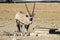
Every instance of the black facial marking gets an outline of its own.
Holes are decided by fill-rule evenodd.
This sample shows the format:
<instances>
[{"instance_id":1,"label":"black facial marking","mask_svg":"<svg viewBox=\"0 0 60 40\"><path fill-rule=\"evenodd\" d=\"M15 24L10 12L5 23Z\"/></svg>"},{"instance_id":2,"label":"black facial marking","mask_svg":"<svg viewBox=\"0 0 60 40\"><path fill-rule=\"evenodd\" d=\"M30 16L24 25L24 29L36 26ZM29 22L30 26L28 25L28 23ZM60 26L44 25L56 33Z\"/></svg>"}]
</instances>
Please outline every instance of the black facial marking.
<instances>
[{"instance_id":1,"label":"black facial marking","mask_svg":"<svg viewBox=\"0 0 60 40\"><path fill-rule=\"evenodd\" d=\"M32 18L30 18L30 21L32 21Z\"/></svg>"},{"instance_id":2,"label":"black facial marking","mask_svg":"<svg viewBox=\"0 0 60 40\"><path fill-rule=\"evenodd\" d=\"M25 16L28 17L28 15Z\"/></svg>"}]
</instances>

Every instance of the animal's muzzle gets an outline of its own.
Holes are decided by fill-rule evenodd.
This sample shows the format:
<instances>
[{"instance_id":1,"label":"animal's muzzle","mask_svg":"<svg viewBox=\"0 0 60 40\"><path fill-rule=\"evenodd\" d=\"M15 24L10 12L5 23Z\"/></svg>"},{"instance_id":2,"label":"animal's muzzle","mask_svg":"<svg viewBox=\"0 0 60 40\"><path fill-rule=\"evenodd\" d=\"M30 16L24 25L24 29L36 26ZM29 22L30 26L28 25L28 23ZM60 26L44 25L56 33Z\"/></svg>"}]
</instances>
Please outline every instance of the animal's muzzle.
<instances>
[{"instance_id":1,"label":"animal's muzzle","mask_svg":"<svg viewBox=\"0 0 60 40\"><path fill-rule=\"evenodd\" d=\"M31 22L33 18L31 16L30 20Z\"/></svg>"}]
</instances>

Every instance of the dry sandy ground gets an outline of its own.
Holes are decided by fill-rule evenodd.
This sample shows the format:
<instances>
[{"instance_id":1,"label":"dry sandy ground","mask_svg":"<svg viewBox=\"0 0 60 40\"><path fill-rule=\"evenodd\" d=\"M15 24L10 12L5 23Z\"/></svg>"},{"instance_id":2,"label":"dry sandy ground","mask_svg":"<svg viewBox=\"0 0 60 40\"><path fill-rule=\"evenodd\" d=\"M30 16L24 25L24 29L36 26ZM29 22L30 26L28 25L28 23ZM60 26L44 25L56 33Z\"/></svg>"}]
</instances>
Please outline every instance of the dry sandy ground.
<instances>
[{"instance_id":1,"label":"dry sandy ground","mask_svg":"<svg viewBox=\"0 0 60 40\"><path fill-rule=\"evenodd\" d=\"M33 20L33 23L30 25L29 31L32 32L33 31L32 28L37 26L40 26L40 27L47 27L50 28L53 27L54 24L54 27L56 27L57 28L60 29L60 3L36 3L36 6L35 6L35 15L34 15L34 20ZM16 13L20 11L23 11L25 14L27 11L26 11L25 4L24 3L18 3L16 4L16 3L13 4L13 3L8 4L8 3L5 4L5 3L0 3L0 32L2 32L2 31L13 32L13 31L17 30L17 27L16 28L15 15ZM27 40L60 40L60 35L46 35L44 36L43 34L42 36L38 37L33 36L31 37L30 35L29 37L20 37L21 38L20 40L26 40L27 39ZM28 3L27 5L28 5L28 8L29 8L30 12L32 11L32 6L33 6L33 3ZM8 40L8 37L4 36L2 37L2 39L0 39L0 40L3 40L4 39L5 40L5 39ZM6 37L6 38L3 37ZM6 39L7 38L7 39Z\"/></svg>"},{"instance_id":2,"label":"dry sandy ground","mask_svg":"<svg viewBox=\"0 0 60 40\"><path fill-rule=\"evenodd\" d=\"M0 36L0 40L60 40L60 35L56 35L50 34L52 35L48 34L41 34L38 36L14 36L16 37L12 36Z\"/></svg>"}]
</instances>

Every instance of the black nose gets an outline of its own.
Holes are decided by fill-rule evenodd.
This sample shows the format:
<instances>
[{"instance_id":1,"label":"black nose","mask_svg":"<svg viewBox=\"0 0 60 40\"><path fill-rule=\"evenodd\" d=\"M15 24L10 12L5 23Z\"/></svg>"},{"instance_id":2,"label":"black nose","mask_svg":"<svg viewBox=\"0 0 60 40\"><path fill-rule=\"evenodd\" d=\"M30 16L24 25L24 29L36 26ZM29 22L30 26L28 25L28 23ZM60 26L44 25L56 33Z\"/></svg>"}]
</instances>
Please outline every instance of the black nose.
<instances>
[{"instance_id":1,"label":"black nose","mask_svg":"<svg viewBox=\"0 0 60 40\"><path fill-rule=\"evenodd\" d=\"M30 21L32 21L32 18L30 18Z\"/></svg>"}]
</instances>

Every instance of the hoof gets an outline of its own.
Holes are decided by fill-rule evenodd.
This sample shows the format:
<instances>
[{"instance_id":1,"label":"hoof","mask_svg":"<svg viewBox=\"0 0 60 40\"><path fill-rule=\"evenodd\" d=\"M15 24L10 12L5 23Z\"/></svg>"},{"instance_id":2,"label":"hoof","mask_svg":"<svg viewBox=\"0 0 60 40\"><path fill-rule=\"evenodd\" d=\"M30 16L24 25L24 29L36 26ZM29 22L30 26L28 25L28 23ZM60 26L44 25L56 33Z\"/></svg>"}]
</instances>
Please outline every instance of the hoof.
<instances>
[{"instance_id":1,"label":"hoof","mask_svg":"<svg viewBox=\"0 0 60 40\"><path fill-rule=\"evenodd\" d=\"M24 34L20 33L16 33L16 36L22 36Z\"/></svg>"},{"instance_id":2,"label":"hoof","mask_svg":"<svg viewBox=\"0 0 60 40\"><path fill-rule=\"evenodd\" d=\"M29 32L25 32L25 36L30 36L30 33Z\"/></svg>"}]
</instances>

